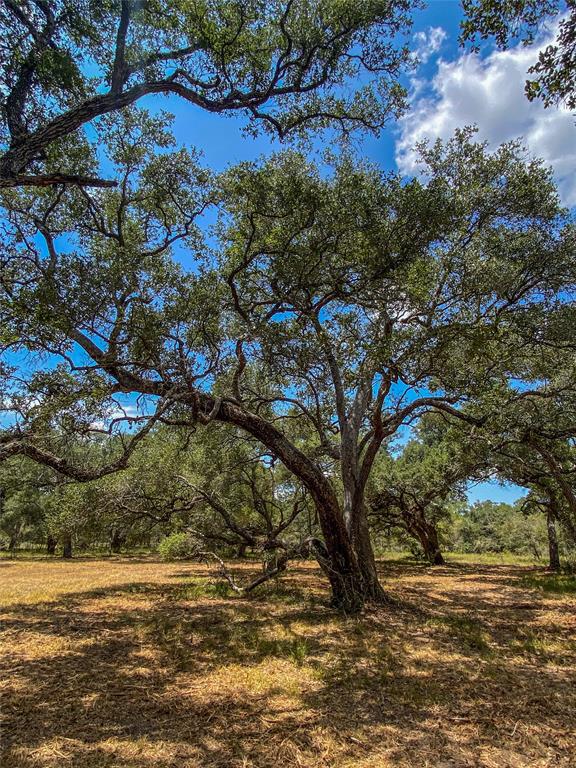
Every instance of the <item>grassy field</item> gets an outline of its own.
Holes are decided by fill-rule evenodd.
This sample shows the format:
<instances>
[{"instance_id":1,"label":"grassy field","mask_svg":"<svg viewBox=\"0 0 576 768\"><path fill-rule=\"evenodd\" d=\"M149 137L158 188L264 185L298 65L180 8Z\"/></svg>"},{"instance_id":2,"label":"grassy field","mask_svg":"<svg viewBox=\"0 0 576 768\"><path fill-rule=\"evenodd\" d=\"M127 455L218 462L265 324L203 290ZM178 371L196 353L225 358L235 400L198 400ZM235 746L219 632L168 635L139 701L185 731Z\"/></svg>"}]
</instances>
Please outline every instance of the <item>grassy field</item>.
<instances>
[{"instance_id":1,"label":"grassy field","mask_svg":"<svg viewBox=\"0 0 576 768\"><path fill-rule=\"evenodd\" d=\"M204 566L121 558L64 562L25 559L1 562L3 766L7 768L42 766L149 768L317 768L460 768L567 767L576 765L576 600L573 577L552 577L530 565L451 562L446 567L429 568L414 563L386 560L381 565L383 579L395 605L352 619L341 618L326 606L325 586L311 562L295 566L282 582L249 599L229 595Z\"/></svg>"}]
</instances>

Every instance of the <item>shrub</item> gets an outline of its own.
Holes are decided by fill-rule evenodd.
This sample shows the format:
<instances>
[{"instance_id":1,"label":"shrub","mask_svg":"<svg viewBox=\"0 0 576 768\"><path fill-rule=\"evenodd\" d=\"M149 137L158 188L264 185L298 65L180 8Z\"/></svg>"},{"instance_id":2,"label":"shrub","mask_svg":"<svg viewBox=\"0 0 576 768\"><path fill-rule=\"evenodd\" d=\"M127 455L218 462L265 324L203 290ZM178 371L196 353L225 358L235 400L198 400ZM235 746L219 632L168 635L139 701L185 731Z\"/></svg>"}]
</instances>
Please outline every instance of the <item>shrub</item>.
<instances>
[{"instance_id":1,"label":"shrub","mask_svg":"<svg viewBox=\"0 0 576 768\"><path fill-rule=\"evenodd\" d=\"M182 533L174 533L161 540L158 546L158 552L162 560L169 561L187 559L191 559L196 553L198 548L195 540L187 534Z\"/></svg>"}]
</instances>

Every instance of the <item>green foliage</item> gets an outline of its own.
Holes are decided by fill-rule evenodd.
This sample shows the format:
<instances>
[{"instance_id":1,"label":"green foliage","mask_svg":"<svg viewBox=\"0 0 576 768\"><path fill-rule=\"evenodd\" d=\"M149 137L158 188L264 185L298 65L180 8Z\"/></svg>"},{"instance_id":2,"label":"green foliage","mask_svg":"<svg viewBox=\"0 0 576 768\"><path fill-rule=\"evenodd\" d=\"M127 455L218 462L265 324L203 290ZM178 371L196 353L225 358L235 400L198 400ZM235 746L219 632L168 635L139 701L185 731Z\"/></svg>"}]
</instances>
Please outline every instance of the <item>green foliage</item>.
<instances>
[{"instance_id":1,"label":"green foliage","mask_svg":"<svg viewBox=\"0 0 576 768\"><path fill-rule=\"evenodd\" d=\"M509 43L510 39L523 38L527 43L532 41L538 25L546 16L557 14L560 10L562 3L558 0L494 0L464 0L463 5L466 16L461 25L463 40L472 40L477 37L484 39L494 36L498 45L503 48Z\"/></svg>"},{"instance_id":2,"label":"green foliage","mask_svg":"<svg viewBox=\"0 0 576 768\"><path fill-rule=\"evenodd\" d=\"M162 560L168 561L192 559L198 550L198 544L189 534L182 532L175 532L162 539L158 545L158 552Z\"/></svg>"},{"instance_id":3,"label":"green foliage","mask_svg":"<svg viewBox=\"0 0 576 768\"><path fill-rule=\"evenodd\" d=\"M373 528L395 538L401 547L407 547L415 558L439 562L439 552L451 539L446 534L454 509L460 507L465 497L466 482L476 467L477 457L468 455L464 445L454 441L449 422L435 412L422 417L414 431L414 436L397 453L392 445L389 451L381 450L376 462L370 485L369 499L372 512L371 519Z\"/></svg>"},{"instance_id":4,"label":"green foliage","mask_svg":"<svg viewBox=\"0 0 576 768\"><path fill-rule=\"evenodd\" d=\"M454 527L452 545L455 551L480 553L487 552L509 552L534 556L538 559L545 558L548 544L545 517L540 513L524 514L521 510L521 505L512 505L487 501L482 501L461 509L454 517Z\"/></svg>"},{"instance_id":5,"label":"green foliage","mask_svg":"<svg viewBox=\"0 0 576 768\"><path fill-rule=\"evenodd\" d=\"M25 459L17 458L0 465L0 532L3 547L13 550L23 543L28 542L41 543L46 531L45 520L48 496L50 492L53 478L50 471Z\"/></svg>"},{"instance_id":6,"label":"green foliage","mask_svg":"<svg viewBox=\"0 0 576 768\"><path fill-rule=\"evenodd\" d=\"M0 9L4 45L0 85L2 96L0 139L5 151L0 161L0 175L13 178L33 164L35 173L85 175L62 155L56 160L50 146L72 136L79 126L127 107L148 94L171 94L210 112L239 112L245 115L253 132L263 128L283 137L314 127L338 126L346 134L358 129L378 130L390 116L396 116L404 106L405 91L398 81L401 73L410 66L409 51L402 41L412 22L410 11L419 5L418 0L270 0L244 0L240 3L227 0L173 0L169 3L128 1L53 0L49 3L25 0L20 3L3 3ZM74 137L76 145L87 145L87 136Z\"/></svg>"}]
</instances>

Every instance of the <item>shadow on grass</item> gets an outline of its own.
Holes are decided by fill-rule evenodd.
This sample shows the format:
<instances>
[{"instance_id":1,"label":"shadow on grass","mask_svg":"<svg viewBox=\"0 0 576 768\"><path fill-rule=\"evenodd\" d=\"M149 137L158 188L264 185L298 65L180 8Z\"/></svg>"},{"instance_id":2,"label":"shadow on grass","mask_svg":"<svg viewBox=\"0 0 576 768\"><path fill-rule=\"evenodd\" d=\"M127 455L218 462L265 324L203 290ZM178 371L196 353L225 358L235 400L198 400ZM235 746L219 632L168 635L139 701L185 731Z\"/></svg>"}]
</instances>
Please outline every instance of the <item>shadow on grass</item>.
<instances>
[{"instance_id":1,"label":"shadow on grass","mask_svg":"<svg viewBox=\"0 0 576 768\"><path fill-rule=\"evenodd\" d=\"M4 693L4 764L6 768L61 765L119 768L193 766L230 767L315 766L515 765L569 765L576 702L574 672L558 643L565 639L565 627L550 623L544 632L523 613L519 621L510 605L527 602L544 611L544 596L517 579L509 599L503 601L497 588L511 573L509 566L487 566L475 571L467 565L434 572L434 594L415 577L429 578L420 568L394 564L396 607L346 621L318 601L311 589L317 577L309 568L296 569L285 584L270 585L266 594L246 599L216 593L206 578L186 576L172 585L137 582L71 594L50 603L11 606L3 622L5 665L12 678ZM459 576L477 576L465 592Z\"/></svg>"},{"instance_id":2,"label":"shadow on grass","mask_svg":"<svg viewBox=\"0 0 576 768\"><path fill-rule=\"evenodd\" d=\"M556 573L545 572L531 574L524 576L521 582L523 586L540 590L546 593L563 594L576 594L576 575L572 574Z\"/></svg>"}]
</instances>

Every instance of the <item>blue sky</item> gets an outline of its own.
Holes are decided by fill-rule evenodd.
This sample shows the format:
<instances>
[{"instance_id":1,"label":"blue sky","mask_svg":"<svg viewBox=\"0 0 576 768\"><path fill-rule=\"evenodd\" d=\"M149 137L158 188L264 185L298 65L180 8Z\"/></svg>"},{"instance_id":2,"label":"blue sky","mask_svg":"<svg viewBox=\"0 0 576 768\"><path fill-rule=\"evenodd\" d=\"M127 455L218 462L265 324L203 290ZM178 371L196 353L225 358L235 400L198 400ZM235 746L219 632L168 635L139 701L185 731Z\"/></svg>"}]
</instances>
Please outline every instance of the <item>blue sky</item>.
<instances>
[{"instance_id":1,"label":"blue sky","mask_svg":"<svg viewBox=\"0 0 576 768\"><path fill-rule=\"evenodd\" d=\"M175 97L167 98L152 95L141 103L151 110L163 108L175 115L175 135L179 142L202 150L205 162L218 172L237 162L255 160L261 156L282 148L282 144L265 136L255 138L244 135L242 129L247 122L240 116L223 117L192 108L186 103ZM458 51L457 39L461 10L459 0L432 0L426 8L416 13L413 34L426 33L432 28L439 27L447 32L442 47L442 55L456 56ZM392 125L378 137L369 136L355 142L355 146L367 157L388 169L396 168L395 153L398 126ZM418 74L428 78L433 78L436 55L420 67ZM404 78L405 85L410 86L409 79Z\"/></svg>"},{"instance_id":2,"label":"blue sky","mask_svg":"<svg viewBox=\"0 0 576 768\"><path fill-rule=\"evenodd\" d=\"M495 51L488 43L477 56L460 49L457 42L461 10L459 0L433 0L415 15L412 44L422 64L404 81L410 93L410 110L397 124L392 124L378 137L367 137L355 142L356 151L388 170L399 170L408 175L417 174L418 170L411 148L415 142L423 139L448 138L458 126L477 124L479 135L493 146L512 138L523 137L532 153L545 159L553 168L565 203L570 206L576 205L576 137L573 116L558 109L544 110L540 104L531 104L525 98L523 88L527 69L537 56L537 48L546 43L554 29L544 30L538 45L528 48L518 46L505 53ZM147 98L142 104L152 112L163 108L175 115L175 135L178 142L200 150L207 165L217 171L244 160L253 160L282 148L280 143L262 135L256 139L243 133L245 120L237 115L227 118L201 111L178 99L156 96ZM490 498L495 500L512 501L521 495L521 488L490 483L477 485L470 489L470 500ZM318 141L316 148L321 149L325 145Z\"/></svg>"}]
</instances>

